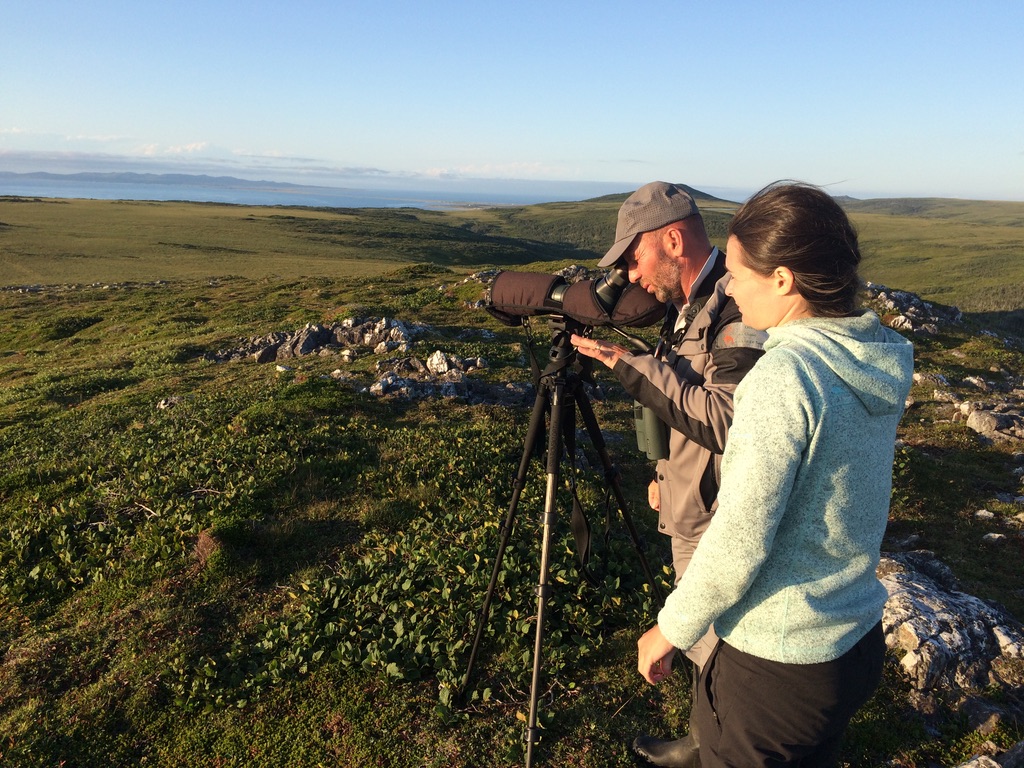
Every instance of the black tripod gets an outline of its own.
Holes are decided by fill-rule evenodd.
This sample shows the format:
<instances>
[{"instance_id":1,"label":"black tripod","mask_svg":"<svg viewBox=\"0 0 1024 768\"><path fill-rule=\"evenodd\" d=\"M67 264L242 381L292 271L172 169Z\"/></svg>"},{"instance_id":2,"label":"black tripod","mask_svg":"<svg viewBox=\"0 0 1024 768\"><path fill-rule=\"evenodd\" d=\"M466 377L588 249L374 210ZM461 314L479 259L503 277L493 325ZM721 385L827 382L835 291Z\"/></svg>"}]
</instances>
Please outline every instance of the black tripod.
<instances>
[{"instance_id":1,"label":"black tripod","mask_svg":"<svg viewBox=\"0 0 1024 768\"><path fill-rule=\"evenodd\" d=\"M626 507L617 472L610 460L603 437L579 375L573 366L578 356L570 341L571 332L581 333L584 327L567 318L558 317L548 321L555 330L547 367L539 376L535 401L507 515L499 532L500 539L490 581L481 610L462 688L465 693L470 680L501 568L503 556L511 535L520 496L525 485L532 452L540 448L547 414L549 422L546 457L546 486L539 576L537 590L537 615L529 714L525 738L527 744L526 767L532 766L533 748L538 741L537 712L546 603L552 590L548 583L550 548L563 447L569 446L569 456L575 453L575 415L578 408L593 446L600 456L606 480L613 492L653 593L660 605L664 595L648 564L636 529ZM589 367L584 369L589 380ZM585 364L593 362L585 357Z\"/></svg>"}]
</instances>

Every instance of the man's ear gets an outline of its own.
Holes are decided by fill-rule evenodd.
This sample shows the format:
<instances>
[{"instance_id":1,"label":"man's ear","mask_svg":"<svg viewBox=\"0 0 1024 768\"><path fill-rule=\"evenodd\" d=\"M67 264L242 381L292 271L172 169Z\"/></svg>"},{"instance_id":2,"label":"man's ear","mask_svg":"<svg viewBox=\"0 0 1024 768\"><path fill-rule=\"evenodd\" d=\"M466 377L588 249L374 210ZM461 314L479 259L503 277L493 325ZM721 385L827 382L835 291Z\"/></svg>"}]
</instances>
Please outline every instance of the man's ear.
<instances>
[{"instance_id":1,"label":"man's ear","mask_svg":"<svg viewBox=\"0 0 1024 768\"><path fill-rule=\"evenodd\" d=\"M677 227L667 227L663 233L662 244L667 253L674 258L681 258L683 253L684 245L683 234Z\"/></svg>"}]
</instances>

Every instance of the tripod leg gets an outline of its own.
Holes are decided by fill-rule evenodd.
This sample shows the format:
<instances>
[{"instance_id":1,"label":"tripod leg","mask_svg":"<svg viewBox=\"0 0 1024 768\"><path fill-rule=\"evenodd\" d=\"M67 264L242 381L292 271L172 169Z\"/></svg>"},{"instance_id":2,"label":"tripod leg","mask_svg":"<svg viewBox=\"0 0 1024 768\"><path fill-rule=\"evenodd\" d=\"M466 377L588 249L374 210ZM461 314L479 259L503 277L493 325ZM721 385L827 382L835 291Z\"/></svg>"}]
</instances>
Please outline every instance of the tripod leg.
<instances>
[{"instance_id":1,"label":"tripod leg","mask_svg":"<svg viewBox=\"0 0 1024 768\"><path fill-rule=\"evenodd\" d=\"M484 628L487 622L506 547L510 538L521 493L525 485L532 453L543 435L545 414L547 409L547 390L538 384L534 407L524 443L523 452L513 487L512 498L505 518L499 533L499 543L491 576L482 607L477 618L477 625L468 663L462 683L461 695L466 693L476 661Z\"/></svg>"},{"instance_id":2,"label":"tripod leg","mask_svg":"<svg viewBox=\"0 0 1024 768\"><path fill-rule=\"evenodd\" d=\"M638 555L646 578L652 590L652 595L658 600L659 604L663 602L665 597L662 588L655 578L643 550L639 535L624 499L617 470L611 462L604 439L589 400L581 387L577 387L573 393L574 398L588 432L589 437L601 460L607 482L612 489L626 526Z\"/></svg>"},{"instance_id":3,"label":"tripod leg","mask_svg":"<svg viewBox=\"0 0 1024 768\"><path fill-rule=\"evenodd\" d=\"M534 650L529 716L526 734L527 750L526 767L532 766L534 744L540 741L537 727L538 701L543 650L543 639L546 603L550 592L548 581L552 530L555 522L556 496L558 487L562 442L562 414L564 391L564 383L556 379L551 404L550 426L548 431L547 468L547 479L544 511L540 570L537 591L537 621Z\"/></svg>"}]
</instances>

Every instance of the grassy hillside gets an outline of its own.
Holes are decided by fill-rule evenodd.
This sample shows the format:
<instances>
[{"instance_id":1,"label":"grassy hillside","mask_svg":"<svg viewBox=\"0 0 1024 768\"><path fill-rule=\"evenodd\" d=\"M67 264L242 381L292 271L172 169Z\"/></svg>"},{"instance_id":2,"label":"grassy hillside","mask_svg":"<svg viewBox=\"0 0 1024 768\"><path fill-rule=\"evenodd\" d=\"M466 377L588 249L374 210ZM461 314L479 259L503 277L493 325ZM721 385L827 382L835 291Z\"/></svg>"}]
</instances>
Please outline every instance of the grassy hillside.
<instances>
[{"instance_id":1,"label":"grassy hillside","mask_svg":"<svg viewBox=\"0 0 1024 768\"><path fill-rule=\"evenodd\" d=\"M468 703L454 701L525 438L529 407L376 397L366 391L393 353L301 358L286 366L210 362L204 355L256 336L354 316L393 317L424 325L409 353L425 360L433 351L489 361L477 379L498 384L530 381L524 334L471 307L483 294L479 283L462 279L479 265L512 264L537 272L595 256L583 240L614 223L615 200L576 234L572 214L604 202L444 213L327 211L176 204L2 202L0 206L0 254L24 281L52 286L31 291L0 290L0 695L0 764L15 766L440 766L520 765L530 671L543 468L532 464ZM653 603L620 520L597 545L598 588L582 582L568 525L569 498L559 494L552 572L555 586L546 633L539 765L632 766L626 745L638 732L673 733L685 725L689 694L682 678L653 690L635 674L635 640L652 619ZM998 498L1016 492L1009 447L986 446L933 399L933 385L921 383L903 427L892 519L893 536L917 533L962 579L967 590L1024 616L1017 557L996 557L978 541L991 524L973 516L983 506L1009 524L1017 509ZM954 718L937 735L906 708L906 687L892 658L883 688L854 724L842 758L846 767L952 765L975 751L979 737ZM650 468L634 447L629 403L604 370L593 402L650 560L666 582L668 552L642 502ZM1018 382L1024 369L1021 350L965 326L916 343L918 370L949 373L954 382L1000 370ZM593 449L584 442L578 480L595 531L602 531L605 486ZM1024 734L1005 722L989 738L1005 748ZM533 329L542 359L550 336L542 322Z\"/></svg>"},{"instance_id":2,"label":"grassy hillside","mask_svg":"<svg viewBox=\"0 0 1024 768\"><path fill-rule=\"evenodd\" d=\"M897 217L907 216L917 218L944 220L955 220L983 225L1024 227L1022 217L1022 203L1009 201L982 201L942 198L886 198L862 200L844 197L841 201L845 209L854 214L873 213Z\"/></svg>"},{"instance_id":3,"label":"grassy hillside","mask_svg":"<svg viewBox=\"0 0 1024 768\"><path fill-rule=\"evenodd\" d=\"M1000 324L1017 335L1024 335L1024 231L1024 203L908 199L897 200L860 201L846 204L857 224L865 256L864 274L873 281L910 290L933 302L957 306L965 311L980 315L982 321Z\"/></svg>"},{"instance_id":4,"label":"grassy hillside","mask_svg":"<svg viewBox=\"0 0 1024 768\"><path fill-rule=\"evenodd\" d=\"M222 276L347 278L378 273L404 263L429 263L468 269L482 265L514 266L530 263L593 263L614 238L616 212L625 194L579 202L439 212L416 209L323 209L113 201L48 201L0 197L0 285L22 285L168 280ZM1024 336L1024 203L909 199L864 201L844 200L862 236L864 279L917 293L927 300L958 307L1005 331ZM713 241L724 248L727 223L737 204L698 194Z\"/></svg>"},{"instance_id":5,"label":"grassy hillside","mask_svg":"<svg viewBox=\"0 0 1024 768\"><path fill-rule=\"evenodd\" d=\"M376 274L404 263L431 262L453 266L487 264L515 265L543 259L588 259L572 245L535 242L499 231L485 232L440 213L411 209L313 209L186 203L106 201L41 201L0 198L0 265L2 285L23 285L170 280L233 275L254 278L277 277L316 277L339 278Z\"/></svg>"}]
</instances>

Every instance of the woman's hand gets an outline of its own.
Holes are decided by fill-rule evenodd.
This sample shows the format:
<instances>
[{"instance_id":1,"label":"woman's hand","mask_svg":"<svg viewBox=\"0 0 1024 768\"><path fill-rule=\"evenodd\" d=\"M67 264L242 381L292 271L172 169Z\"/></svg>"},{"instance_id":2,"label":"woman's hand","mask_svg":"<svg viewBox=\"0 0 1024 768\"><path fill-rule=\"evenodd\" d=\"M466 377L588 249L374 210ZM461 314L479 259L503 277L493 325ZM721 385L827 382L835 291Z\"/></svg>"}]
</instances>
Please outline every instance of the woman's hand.
<instances>
[{"instance_id":1,"label":"woman's hand","mask_svg":"<svg viewBox=\"0 0 1024 768\"><path fill-rule=\"evenodd\" d=\"M613 368L621 355L628 353L628 349L617 344L593 339L573 334L570 340L580 353L604 363L608 368Z\"/></svg>"},{"instance_id":2,"label":"woman's hand","mask_svg":"<svg viewBox=\"0 0 1024 768\"><path fill-rule=\"evenodd\" d=\"M656 685L671 674L673 657L676 649L663 635L657 624L638 640L638 671L651 685Z\"/></svg>"}]
</instances>

